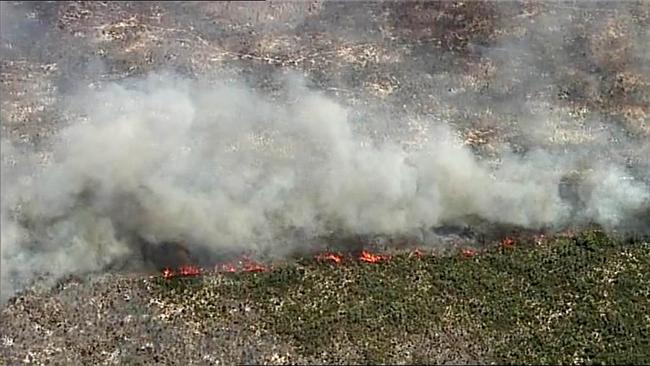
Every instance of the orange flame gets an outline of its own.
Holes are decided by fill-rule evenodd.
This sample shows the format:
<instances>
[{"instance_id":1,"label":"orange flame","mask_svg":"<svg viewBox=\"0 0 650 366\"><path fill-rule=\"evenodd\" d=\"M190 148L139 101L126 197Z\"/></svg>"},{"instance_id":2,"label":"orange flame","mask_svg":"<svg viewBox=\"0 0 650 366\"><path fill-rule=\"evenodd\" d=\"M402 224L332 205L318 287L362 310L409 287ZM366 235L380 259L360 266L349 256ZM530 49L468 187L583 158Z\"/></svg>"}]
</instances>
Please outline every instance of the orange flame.
<instances>
[{"instance_id":1,"label":"orange flame","mask_svg":"<svg viewBox=\"0 0 650 366\"><path fill-rule=\"evenodd\" d=\"M461 251L462 256L467 257L473 257L475 254L476 256L476 251L470 248L466 248Z\"/></svg>"},{"instance_id":2,"label":"orange flame","mask_svg":"<svg viewBox=\"0 0 650 366\"><path fill-rule=\"evenodd\" d=\"M242 271L247 272L263 272L267 270L267 268L251 260L246 260L243 264L243 266Z\"/></svg>"},{"instance_id":3,"label":"orange flame","mask_svg":"<svg viewBox=\"0 0 650 366\"><path fill-rule=\"evenodd\" d=\"M342 257L340 255L332 253L323 253L316 256L316 259L320 261L329 261L338 264L342 261Z\"/></svg>"},{"instance_id":4,"label":"orange flame","mask_svg":"<svg viewBox=\"0 0 650 366\"><path fill-rule=\"evenodd\" d=\"M218 265L214 268L219 272L233 273L242 272L263 272L268 270L269 268L265 266L247 258L244 258L236 264L230 263L226 263Z\"/></svg>"},{"instance_id":5,"label":"orange flame","mask_svg":"<svg viewBox=\"0 0 650 366\"><path fill-rule=\"evenodd\" d=\"M175 274L174 274L173 270L172 270L168 268L164 268L162 271L162 274L163 278L168 279L172 278Z\"/></svg>"},{"instance_id":6,"label":"orange flame","mask_svg":"<svg viewBox=\"0 0 650 366\"><path fill-rule=\"evenodd\" d=\"M377 263L388 258L385 256L373 254L367 251L363 250L359 256L359 260L363 262L370 263Z\"/></svg>"},{"instance_id":7,"label":"orange flame","mask_svg":"<svg viewBox=\"0 0 650 366\"><path fill-rule=\"evenodd\" d=\"M193 266L187 265L189 266L181 266L176 272L170 268L163 268L162 273L163 278L168 279L179 276L180 277L189 277L196 276L200 275L201 271L199 267Z\"/></svg>"},{"instance_id":8,"label":"orange flame","mask_svg":"<svg viewBox=\"0 0 650 366\"><path fill-rule=\"evenodd\" d=\"M199 276L201 272L199 267L188 265L187 266L183 266L179 268L179 275L182 276Z\"/></svg>"},{"instance_id":9,"label":"orange flame","mask_svg":"<svg viewBox=\"0 0 650 366\"><path fill-rule=\"evenodd\" d=\"M226 264L222 264L218 270L222 271L223 272L227 272L232 273L236 272L236 267L231 263L224 263Z\"/></svg>"},{"instance_id":10,"label":"orange flame","mask_svg":"<svg viewBox=\"0 0 650 366\"><path fill-rule=\"evenodd\" d=\"M501 241L501 246L505 248L509 248L513 247L515 242L512 238L507 237Z\"/></svg>"}]
</instances>

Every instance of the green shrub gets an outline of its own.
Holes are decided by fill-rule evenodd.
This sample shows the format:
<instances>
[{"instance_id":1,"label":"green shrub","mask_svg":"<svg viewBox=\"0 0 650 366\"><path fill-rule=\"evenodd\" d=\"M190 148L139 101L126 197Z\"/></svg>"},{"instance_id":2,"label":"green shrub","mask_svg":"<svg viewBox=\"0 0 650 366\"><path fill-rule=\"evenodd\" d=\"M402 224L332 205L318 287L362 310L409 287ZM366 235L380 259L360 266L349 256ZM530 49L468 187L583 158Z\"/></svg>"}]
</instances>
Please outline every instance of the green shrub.
<instances>
[{"instance_id":1,"label":"green shrub","mask_svg":"<svg viewBox=\"0 0 650 366\"><path fill-rule=\"evenodd\" d=\"M180 302L194 309L197 319L209 326L210 318L227 316L209 301L188 301L189 296L176 296L179 286L190 286L184 291L198 291L214 299L243 302L254 307L262 328L283 338L304 357L325 362L359 362L366 363L455 361L513 363L648 363L650 355L650 245L642 242L626 243L612 239L598 231L589 231L572 238L557 238L541 244L529 244L513 248L494 248L474 257L448 256L419 258L401 253L383 264L350 263L335 265L306 260L264 273L226 275L231 281L178 282L173 285L160 281L157 293L169 301ZM396 349L409 350L400 353Z\"/></svg>"}]
</instances>

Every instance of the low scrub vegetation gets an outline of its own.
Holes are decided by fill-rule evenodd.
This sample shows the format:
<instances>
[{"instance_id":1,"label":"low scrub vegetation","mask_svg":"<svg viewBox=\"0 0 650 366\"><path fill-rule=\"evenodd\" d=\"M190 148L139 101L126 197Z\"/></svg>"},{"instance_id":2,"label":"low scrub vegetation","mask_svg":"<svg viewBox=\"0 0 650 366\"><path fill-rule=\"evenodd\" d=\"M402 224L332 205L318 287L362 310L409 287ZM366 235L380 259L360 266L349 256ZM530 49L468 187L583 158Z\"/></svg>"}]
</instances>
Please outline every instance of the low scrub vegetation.
<instances>
[{"instance_id":1,"label":"low scrub vegetation","mask_svg":"<svg viewBox=\"0 0 650 366\"><path fill-rule=\"evenodd\" d=\"M167 303L182 306L184 316L203 327L243 322L260 331L274 334L290 344L298 359L316 362L385 363L490 362L524 364L534 363L547 364L588 363L617 364L647 364L650 356L650 244L643 240L616 240L595 230L575 236L517 242L512 245L495 247L475 255L419 256L404 252L382 262L337 264L306 260L259 273L221 274L195 279L159 280L154 288L157 296Z\"/></svg>"}]
</instances>

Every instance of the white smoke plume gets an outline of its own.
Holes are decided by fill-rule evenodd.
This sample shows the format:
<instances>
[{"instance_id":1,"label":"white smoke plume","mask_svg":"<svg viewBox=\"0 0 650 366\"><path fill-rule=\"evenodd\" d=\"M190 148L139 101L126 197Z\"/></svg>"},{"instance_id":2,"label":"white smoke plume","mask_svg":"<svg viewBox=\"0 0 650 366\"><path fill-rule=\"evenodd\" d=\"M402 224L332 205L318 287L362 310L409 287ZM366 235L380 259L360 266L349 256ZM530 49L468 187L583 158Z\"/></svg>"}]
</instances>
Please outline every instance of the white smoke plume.
<instances>
[{"instance_id":1,"label":"white smoke plume","mask_svg":"<svg viewBox=\"0 0 650 366\"><path fill-rule=\"evenodd\" d=\"M360 61L375 67L385 61L408 91L409 80L428 80L437 87L412 87L414 103L448 106L458 114L412 112L380 114L394 106L376 106L370 97L349 108L298 77L287 77L280 97L266 94L243 81L202 82L160 71L139 79L127 78L90 91L83 86L101 79L98 74L121 74L113 69L125 57L119 44L112 49L102 37L89 35L83 43L76 36L92 29L120 29L119 15L132 5L119 3L101 19L99 8L84 13L95 25L85 27L66 16L72 34L51 32L68 12L77 7L102 5L27 3L12 6L0 2L2 59L35 60L60 68L56 105L78 117L53 137L40 137L51 156L17 141L2 128L0 301L5 299L40 275L53 279L72 273L99 271L139 254L139 243L185 242L190 248L215 253L250 250L279 257L310 246L315 239L332 235L411 235L439 226L485 224L549 230L594 223L608 229L650 234L650 145L643 138L632 138L594 111L582 119L570 115L556 96L565 92L604 103L610 100L600 74L622 79L621 86L631 88L629 105L647 107L647 92L624 80L648 76L647 27L622 20L642 9L645 4L611 5L591 32L598 36L578 42L582 52L574 52L566 31L589 5L580 3L573 11L561 4L502 4L505 12L523 6L534 5L532 10L498 18L500 23L524 23L513 36L469 46L466 50L479 66L472 68L486 75L466 76L450 62L437 68L435 56L456 57L426 49L428 59L412 62L419 40L391 46L392 41L424 34L422 40L460 6L424 2L426 9L398 6L386 10L371 27L366 10L338 9L344 5L281 3L271 8L199 3L159 3L153 8L169 11L169 37L212 47L210 52L231 47L238 52L250 52L243 44L265 44L270 49L290 53L292 47L269 41L275 28L296 35L312 23L316 34L324 29L347 41L384 40L384 56L361 58L336 49L352 65ZM460 141L452 119L486 112L515 117L524 154L505 142L495 147L496 159L481 156ZM356 123L358 113L367 116L369 129L398 131L416 118L428 128L420 143L406 145L395 139L370 139ZM160 54L179 59L180 66L200 65L189 48L165 46L158 49L144 30L138 39ZM232 25L259 23L255 34L229 37L230 31L217 32L212 17ZM341 89L352 88L345 77L333 73L324 77ZM643 137L648 117L626 127ZM539 6L560 7L552 14L534 15ZM472 80L486 80L485 88L472 89L466 85ZM575 78L575 89L563 90L567 76ZM318 72L328 74L334 66L323 63ZM626 163L629 154L641 158L634 166ZM116 56L102 61L98 48ZM252 79L269 71L257 65ZM565 134L579 142L561 143ZM402 108L403 102L397 97L389 102ZM503 119L495 118L497 126L506 129ZM329 17L316 15L321 5ZM203 78L200 70L187 73ZM566 65L580 66L568 73ZM459 14L452 23L463 24ZM588 71L597 65L603 72ZM24 98L40 98L28 92Z\"/></svg>"},{"instance_id":2,"label":"white smoke plume","mask_svg":"<svg viewBox=\"0 0 650 366\"><path fill-rule=\"evenodd\" d=\"M497 169L476 158L442 123L431 132L429 143L414 151L407 151L395 144L367 144L352 129L346 108L293 80L286 83L287 96L282 100L268 98L239 82L210 85L159 74L139 80L112 84L89 95L77 96L83 118L62 131L55 140L53 163L38 170L32 156L12 149L11 143L3 140L2 203L2 294L12 293L15 278L29 278L38 272L57 275L100 269L134 250L126 231L155 242L180 240L214 249L231 248L286 253L305 243L289 235L297 230L309 239L335 231L353 234L401 234L445 224L463 224L468 217L529 228L558 227L585 219L613 229L631 215L647 208L650 198L647 184L627 179L622 167L594 164L580 189L585 208L576 213L571 202L562 199L558 187L563 176L576 167L571 158L540 150L522 156L506 153Z\"/></svg>"}]
</instances>

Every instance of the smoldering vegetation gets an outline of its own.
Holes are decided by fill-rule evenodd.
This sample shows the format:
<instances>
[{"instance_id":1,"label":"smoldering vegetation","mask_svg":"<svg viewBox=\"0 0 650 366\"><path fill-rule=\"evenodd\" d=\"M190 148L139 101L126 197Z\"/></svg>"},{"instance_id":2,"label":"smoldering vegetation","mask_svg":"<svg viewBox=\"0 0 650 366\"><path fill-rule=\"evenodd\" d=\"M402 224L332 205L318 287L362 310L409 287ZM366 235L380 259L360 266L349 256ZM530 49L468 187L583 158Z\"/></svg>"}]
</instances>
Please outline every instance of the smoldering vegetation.
<instances>
[{"instance_id":1,"label":"smoldering vegetation","mask_svg":"<svg viewBox=\"0 0 650 366\"><path fill-rule=\"evenodd\" d=\"M2 293L3 299L41 275L53 279L69 274L158 265L162 262L203 261L208 264L229 253L250 252L269 257L283 257L350 237L407 238L418 245L443 246L448 236L468 230L475 234L490 233L501 228L549 232L595 224L614 234L639 235L650 234L649 109L648 7L642 3L605 4L433 3L323 3L250 5L229 4L3 4L3 78L10 93L3 98L2 175ZM15 80L28 65L48 65L39 80ZM15 85L32 85L25 94Z\"/></svg>"}]
</instances>

